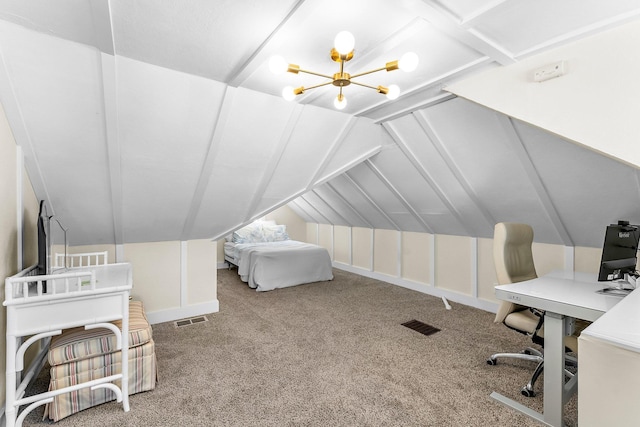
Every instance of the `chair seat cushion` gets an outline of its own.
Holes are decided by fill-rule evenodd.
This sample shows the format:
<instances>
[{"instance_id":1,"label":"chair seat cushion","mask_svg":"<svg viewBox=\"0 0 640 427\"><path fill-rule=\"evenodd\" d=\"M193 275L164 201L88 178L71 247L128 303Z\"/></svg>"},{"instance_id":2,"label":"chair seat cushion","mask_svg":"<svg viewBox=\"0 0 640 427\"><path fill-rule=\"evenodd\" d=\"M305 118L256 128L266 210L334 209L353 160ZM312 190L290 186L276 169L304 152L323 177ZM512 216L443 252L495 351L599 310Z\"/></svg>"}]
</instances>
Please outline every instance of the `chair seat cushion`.
<instances>
[{"instance_id":1,"label":"chair seat cushion","mask_svg":"<svg viewBox=\"0 0 640 427\"><path fill-rule=\"evenodd\" d=\"M504 320L504 324L511 328L515 329L519 331L531 334L535 332L537 326L541 318L530 311L529 309L524 310L513 312L506 316Z\"/></svg>"},{"instance_id":2,"label":"chair seat cushion","mask_svg":"<svg viewBox=\"0 0 640 427\"><path fill-rule=\"evenodd\" d=\"M81 327L65 330L62 334L52 338L48 355L49 364L53 366L111 353L116 352L116 337L110 330L103 328L88 330ZM135 347L149 342L152 337L152 329L147 320L141 301L130 301L129 308L129 347ZM114 321L113 324L121 329L122 321Z\"/></svg>"}]
</instances>

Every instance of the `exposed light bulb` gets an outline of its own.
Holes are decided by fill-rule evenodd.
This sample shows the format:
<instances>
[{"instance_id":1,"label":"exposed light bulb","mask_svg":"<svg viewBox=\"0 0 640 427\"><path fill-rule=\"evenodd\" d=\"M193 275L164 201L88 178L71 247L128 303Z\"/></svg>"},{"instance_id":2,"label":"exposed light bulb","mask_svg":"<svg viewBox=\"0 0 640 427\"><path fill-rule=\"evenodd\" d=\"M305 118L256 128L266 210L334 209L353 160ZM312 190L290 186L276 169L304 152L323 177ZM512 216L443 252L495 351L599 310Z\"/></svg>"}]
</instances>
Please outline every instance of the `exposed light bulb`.
<instances>
[{"instance_id":1,"label":"exposed light bulb","mask_svg":"<svg viewBox=\"0 0 640 427\"><path fill-rule=\"evenodd\" d=\"M338 95L334 100L334 107L339 110L343 110L346 107L347 103L346 97L343 95Z\"/></svg>"},{"instance_id":2,"label":"exposed light bulb","mask_svg":"<svg viewBox=\"0 0 640 427\"><path fill-rule=\"evenodd\" d=\"M269 63L269 67L271 71L275 74L281 74L287 71L288 67L288 64L282 56L277 55L271 57Z\"/></svg>"},{"instance_id":3,"label":"exposed light bulb","mask_svg":"<svg viewBox=\"0 0 640 427\"><path fill-rule=\"evenodd\" d=\"M419 61L419 57L413 52L406 52L401 58L398 62L398 67L405 72L409 72L413 71L417 68Z\"/></svg>"},{"instance_id":4,"label":"exposed light bulb","mask_svg":"<svg viewBox=\"0 0 640 427\"><path fill-rule=\"evenodd\" d=\"M355 39L352 33L345 31L340 31L336 36L334 40L334 46L338 53L342 55L346 55L353 51L355 44Z\"/></svg>"},{"instance_id":5,"label":"exposed light bulb","mask_svg":"<svg viewBox=\"0 0 640 427\"><path fill-rule=\"evenodd\" d=\"M389 100L393 100L399 97L400 93L400 88L396 85L391 85L388 87L388 91L386 95L386 96Z\"/></svg>"},{"instance_id":6,"label":"exposed light bulb","mask_svg":"<svg viewBox=\"0 0 640 427\"><path fill-rule=\"evenodd\" d=\"M287 87L283 88L282 93L283 98L288 101L292 101L296 96L296 95L292 86L285 86Z\"/></svg>"}]
</instances>

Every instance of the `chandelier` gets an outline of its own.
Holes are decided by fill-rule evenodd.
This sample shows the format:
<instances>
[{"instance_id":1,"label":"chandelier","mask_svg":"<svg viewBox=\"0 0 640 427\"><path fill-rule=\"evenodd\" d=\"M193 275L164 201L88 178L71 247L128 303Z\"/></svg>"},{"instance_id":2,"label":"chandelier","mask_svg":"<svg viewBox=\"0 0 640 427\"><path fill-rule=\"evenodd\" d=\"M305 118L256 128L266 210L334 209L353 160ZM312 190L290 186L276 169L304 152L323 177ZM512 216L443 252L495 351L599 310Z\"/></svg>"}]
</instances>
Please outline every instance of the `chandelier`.
<instances>
[{"instance_id":1,"label":"chandelier","mask_svg":"<svg viewBox=\"0 0 640 427\"><path fill-rule=\"evenodd\" d=\"M294 74L303 73L316 75L330 80L313 86L306 87L302 86L295 88L288 86L283 89L282 96L287 100L292 100L298 95L302 94L306 91L331 84L339 88L339 92L334 101L334 106L341 111L346 107L347 101L342 89L352 84L373 89L392 100L397 98L400 94L400 90L397 85L381 86L373 86L352 80L356 78L384 70L388 72L398 69L408 72L415 70L418 64L418 56L412 52L405 53L400 60L388 62L383 67L351 75L344 70L345 63L352 59L354 55L355 38L349 31L342 31L335 36L334 45L330 52L331 59L339 64L339 72L332 75L327 75L302 69L297 65L288 63L280 56L275 56L270 59L269 66L273 73L278 74L289 72Z\"/></svg>"}]
</instances>

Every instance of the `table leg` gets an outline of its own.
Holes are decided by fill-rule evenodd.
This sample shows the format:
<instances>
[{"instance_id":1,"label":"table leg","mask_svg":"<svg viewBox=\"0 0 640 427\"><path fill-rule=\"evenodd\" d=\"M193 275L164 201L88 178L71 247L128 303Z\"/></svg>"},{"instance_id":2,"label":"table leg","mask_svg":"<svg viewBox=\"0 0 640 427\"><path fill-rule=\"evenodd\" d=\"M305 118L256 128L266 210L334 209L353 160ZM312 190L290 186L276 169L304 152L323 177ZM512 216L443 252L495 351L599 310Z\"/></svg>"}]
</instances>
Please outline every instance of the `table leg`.
<instances>
[{"instance_id":1,"label":"table leg","mask_svg":"<svg viewBox=\"0 0 640 427\"><path fill-rule=\"evenodd\" d=\"M564 332L565 316L547 311L545 315L544 328L545 343L544 348L544 421L550 425L559 427L563 426L564 404L564 368L565 362L564 339Z\"/></svg>"}]
</instances>

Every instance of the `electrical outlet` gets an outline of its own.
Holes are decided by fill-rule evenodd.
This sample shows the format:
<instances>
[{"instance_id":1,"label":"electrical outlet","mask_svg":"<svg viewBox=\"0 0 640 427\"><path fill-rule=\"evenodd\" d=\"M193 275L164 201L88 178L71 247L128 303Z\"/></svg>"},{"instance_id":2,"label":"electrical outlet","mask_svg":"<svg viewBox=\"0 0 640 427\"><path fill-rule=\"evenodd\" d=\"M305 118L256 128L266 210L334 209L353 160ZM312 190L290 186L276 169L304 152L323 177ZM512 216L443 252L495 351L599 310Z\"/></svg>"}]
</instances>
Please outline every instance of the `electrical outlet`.
<instances>
[{"instance_id":1,"label":"electrical outlet","mask_svg":"<svg viewBox=\"0 0 640 427\"><path fill-rule=\"evenodd\" d=\"M565 61L557 61L559 62L549 64L534 71L533 77L535 82L542 82L554 78L559 77L565 74Z\"/></svg>"}]
</instances>

